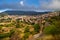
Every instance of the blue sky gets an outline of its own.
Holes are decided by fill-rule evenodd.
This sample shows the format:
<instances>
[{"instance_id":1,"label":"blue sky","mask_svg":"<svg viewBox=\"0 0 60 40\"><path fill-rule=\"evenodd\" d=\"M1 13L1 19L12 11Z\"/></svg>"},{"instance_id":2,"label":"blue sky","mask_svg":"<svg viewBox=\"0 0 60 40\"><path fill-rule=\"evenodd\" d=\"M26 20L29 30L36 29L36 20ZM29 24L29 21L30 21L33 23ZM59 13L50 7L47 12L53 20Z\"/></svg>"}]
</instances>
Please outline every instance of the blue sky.
<instances>
[{"instance_id":1,"label":"blue sky","mask_svg":"<svg viewBox=\"0 0 60 40\"><path fill-rule=\"evenodd\" d=\"M46 11L51 10L60 10L60 0L0 0L0 10L9 9L20 10L24 10L28 11L26 10L33 11L43 11L48 10Z\"/></svg>"}]
</instances>

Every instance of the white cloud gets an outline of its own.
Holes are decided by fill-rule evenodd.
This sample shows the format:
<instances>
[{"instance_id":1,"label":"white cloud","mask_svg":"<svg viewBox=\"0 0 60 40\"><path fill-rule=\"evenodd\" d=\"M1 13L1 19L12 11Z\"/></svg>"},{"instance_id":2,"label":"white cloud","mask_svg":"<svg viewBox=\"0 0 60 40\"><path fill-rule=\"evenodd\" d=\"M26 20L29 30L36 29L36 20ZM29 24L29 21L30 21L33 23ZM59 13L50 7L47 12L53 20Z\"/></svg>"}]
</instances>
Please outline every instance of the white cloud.
<instances>
[{"instance_id":1,"label":"white cloud","mask_svg":"<svg viewBox=\"0 0 60 40\"><path fill-rule=\"evenodd\" d=\"M51 2L50 3L46 2L43 2L42 7L45 9L49 9L56 10L60 10L60 0L51 0Z\"/></svg>"},{"instance_id":2,"label":"white cloud","mask_svg":"<svg viewBox=\"0 0 60 40\"><path fill-rule=\"evenodd\" d=\"M24 6L24 1L20 1L20 5Z\"/></svg>"},{"instance_id":3,"label":"white cloud","mask_svg":"<svg viewBox=\"0 0 60 40\"><path fill-rule=\"evenodd\" d=\"M60 9L60 1L58 0L52 0L52 3L48 6L51 8L56 9Z\"/></svg>"}]
</instances>

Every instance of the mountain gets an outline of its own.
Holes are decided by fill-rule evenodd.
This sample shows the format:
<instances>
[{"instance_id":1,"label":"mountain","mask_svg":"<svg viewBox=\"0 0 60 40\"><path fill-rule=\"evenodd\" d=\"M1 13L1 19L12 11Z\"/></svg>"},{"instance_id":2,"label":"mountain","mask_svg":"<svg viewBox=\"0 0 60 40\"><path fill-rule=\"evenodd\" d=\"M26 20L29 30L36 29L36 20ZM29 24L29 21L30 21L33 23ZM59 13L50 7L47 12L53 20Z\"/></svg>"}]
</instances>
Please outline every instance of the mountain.
<instances>
[{"instance_id":1,"label":"mountain","mask_svg":"<svg viewBox=\"0 0 60 40\"><path fill-rule=\"evenodd\" d=\"M39 15L49 13L47 12L42 12L30 11L15 11L9 10L11 11L5 11L1 13L6 13L10 15Z\"/></svg>"},{"instance_id":2,"label":"mountain","mask_svg":"<svg viewBox=\"0 0 60 40\"><path fill-rule=\"evenodd\" d=\"M4 10L0 10L0 13L7 11L9 9L2 9Z\"/></svg>"}]
</instances>

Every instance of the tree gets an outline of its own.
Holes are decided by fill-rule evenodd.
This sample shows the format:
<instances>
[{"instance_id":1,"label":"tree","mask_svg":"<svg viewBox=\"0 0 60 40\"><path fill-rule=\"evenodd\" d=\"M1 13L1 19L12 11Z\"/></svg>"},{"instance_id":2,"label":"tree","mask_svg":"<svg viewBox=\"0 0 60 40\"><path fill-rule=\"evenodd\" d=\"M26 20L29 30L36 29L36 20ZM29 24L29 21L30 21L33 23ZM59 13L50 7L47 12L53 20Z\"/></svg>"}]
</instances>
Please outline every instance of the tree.
<instances>
[{"instance_id":1,"label":"tree","mask_svg":"<svg viewBox=\"0 0 60 40\"><path fill-rule=\"evenodd\" d=\"M34 24L33 26L36 33L38 33L40 31L40 27L39 24Z\"/></svg>"},{"instance_id":2,"label":"tree","mask_svg":"<svg viewBox=\"0 0 60 40\"><path fill-rule=\"evenodd\" d=\"M24 36L24 38L25 40L29 37L30 33L31 32L26 32Z\"/></svg>"},{"instance_id":3,"label":"tree","mask_svg":"<svg viewBox=\"0 0 60 40\"><path fill-rule=\"evenodd\" d=\"M53 24L45 28L44 31L45 34L51 35L56 39L55 35L59 35L60 33L60 25L59 24L60 22L55 22L54 26Z\"/></svg>"},{"instance_id":4,"label":"tree","mask_svg":"<svg viewBox=\"0 0 60 40\"><path fill-rule=\"evenodd\" d=\"M56 33L56 27L53 25L51 25L49 26L44 29L44 33L46 34L50 34L55 35Z\"/></svg>"},{"instance_id":5,"label":"tree","mask_svg":"<svg viewBox=\"0 0 60 40\"><path fill-rule=\"evenodd\" d=\"M29 27L28 26L26 27L24 32L27 33L25 32L29 32Z\"/></svg>"},{"instance_id":6,"label":"tree","mask_svg":"<svg viewBox=\"0 0 60 40\"><path fill-rule=\"evenodd\" d=\"M25 40L29 37L30 33L29 31L29 27L28 25L25 29L24 34L25 32L24 36L24 40Z\"/></svg>"},{"instance_id":7,"label":"tree","mask_svg":"<svg viewBox=\"0 0 60 40\"><path fill-rule=\"evenodd\" d=\"M20 28L19 19L16 19L16 28Z\"/></svg>"}]
</instances>

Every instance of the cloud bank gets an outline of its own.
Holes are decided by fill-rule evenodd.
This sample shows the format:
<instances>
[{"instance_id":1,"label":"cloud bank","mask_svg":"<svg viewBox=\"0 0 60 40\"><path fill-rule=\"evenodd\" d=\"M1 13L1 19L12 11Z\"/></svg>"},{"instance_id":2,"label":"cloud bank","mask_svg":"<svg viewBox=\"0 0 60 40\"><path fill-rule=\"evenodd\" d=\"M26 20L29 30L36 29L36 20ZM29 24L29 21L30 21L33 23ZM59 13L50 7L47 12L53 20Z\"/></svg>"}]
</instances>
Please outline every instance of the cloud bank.
<instances>
[{"instance_id":1,"label":"cloud bank","mask_svg":"<svg viewBox=\"0 0 60 40\"><path fill-rule=\"evenodd\" d=\"M60 10L60 0L51 0L51 2L49 3L47 2L43 2L42 7L43 9L52 10Z\"/></svg>"}]
</instances>

